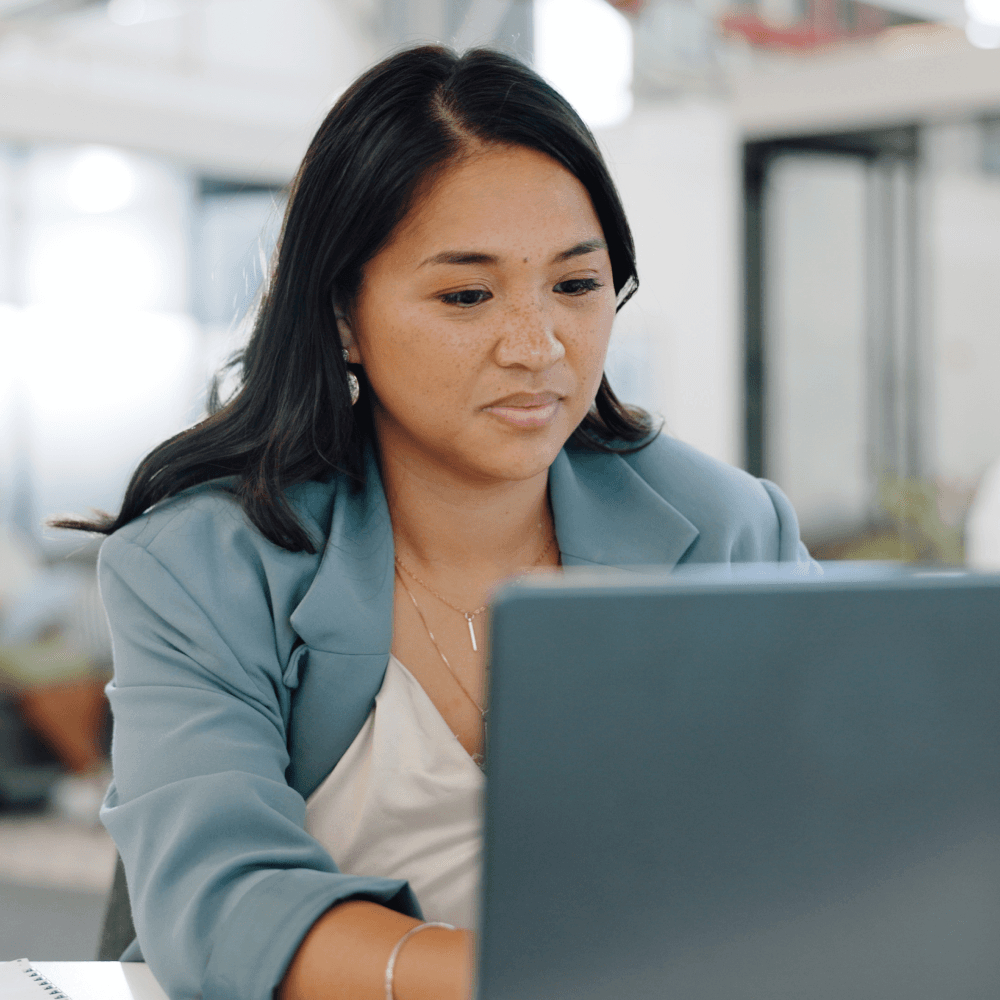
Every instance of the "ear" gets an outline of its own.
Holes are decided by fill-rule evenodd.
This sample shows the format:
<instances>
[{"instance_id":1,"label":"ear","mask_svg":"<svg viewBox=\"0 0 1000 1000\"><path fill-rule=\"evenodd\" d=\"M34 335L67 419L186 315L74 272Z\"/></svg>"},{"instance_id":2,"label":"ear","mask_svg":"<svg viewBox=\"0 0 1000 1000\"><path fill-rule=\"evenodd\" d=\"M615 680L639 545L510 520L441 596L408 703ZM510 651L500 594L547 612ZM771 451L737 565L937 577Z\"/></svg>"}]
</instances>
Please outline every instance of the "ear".
<instances>
[{"instance_id":1,"label":"ear","mask_svg":"<svg viewBox=\"0 0 1000 1000\"><path fill-rule=\"evenodd\" d=\"M348 363L359 363L360 359L357 354L357 350L354 339L349 320L344 312L340 307L335 305L334 311L338 332L342 346L348 353Z\"/></svg>"}]
</instances>

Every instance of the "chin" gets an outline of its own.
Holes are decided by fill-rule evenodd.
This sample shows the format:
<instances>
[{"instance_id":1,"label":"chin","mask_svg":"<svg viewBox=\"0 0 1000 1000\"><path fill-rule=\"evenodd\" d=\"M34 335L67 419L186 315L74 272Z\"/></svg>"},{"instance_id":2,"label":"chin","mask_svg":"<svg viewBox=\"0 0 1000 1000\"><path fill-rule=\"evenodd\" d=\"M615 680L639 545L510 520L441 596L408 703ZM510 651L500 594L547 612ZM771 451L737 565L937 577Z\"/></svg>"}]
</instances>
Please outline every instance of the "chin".
<instances>
[{"instance_id":1,"label":"chin","mask_svg":"<svg viewBox=\"0 0 1000 1000\"><path fill-rule=\"evenodd\" d=\"M551 431L533 440L529 438L514 441L486 444L476 454L470 464L478 468L483 478L516 482L528 480L545 472L555 459L568 436L552 436Z\"/></svg>"}]
</instances>

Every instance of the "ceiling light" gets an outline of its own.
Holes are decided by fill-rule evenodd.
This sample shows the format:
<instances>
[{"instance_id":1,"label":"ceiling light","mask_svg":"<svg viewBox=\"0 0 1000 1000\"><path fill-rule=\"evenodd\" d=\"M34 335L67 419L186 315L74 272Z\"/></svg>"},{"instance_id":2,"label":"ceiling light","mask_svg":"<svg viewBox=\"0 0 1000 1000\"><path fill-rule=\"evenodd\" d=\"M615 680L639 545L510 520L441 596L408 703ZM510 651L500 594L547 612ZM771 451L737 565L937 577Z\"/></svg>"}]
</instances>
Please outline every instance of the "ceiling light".
<instances>
[{"instance_id":1,"label":"ceiling light","mask_svg":"<svg viewBox=\"0 0 1000 1000\"><path fill-rule=\"evenodd\" d=\"M975 47L982 49L995 49L1000 48L1000 27L992 25L982 24L973 20L969 20L966 25L966 38Z\"/></svg>"},{"instance_id":2,"label":"ceiling light","mask_svg":"<svg viewBox=\"0 0 1000 1000\"><path fill-rule=\"evenodd\" d=\"M982 26L1000 27L1000 0L965 0L966 12L972 20Z\"/></svg>"},{"instance_id":3,"label":"ceiling light","mask_svg":"<svg viewBox=\"0 0 1000 1000\"><path fill-rule=\"evenodd\" d=\"M631 113L633 100L631 91L633 48L632 29L626 18L603 0L534 0L534 65L538 72L572 104L580 116L592 128L608 127L621 123Z\"/></svg>"},{"instance_id":4,"label":"ceiling light","mask_svg":"<svg viewBox=\"0 0 1000 1000\"><path fill-rule=\"evenodd\" d=\"M94 214L114 211L127 205L134 197L137 185L135 172L127 158L118 151L101 147L90 147L79 152L70 166L67 182L67 195L71 204L81 212Z\"/></svg>"}]
</instances>

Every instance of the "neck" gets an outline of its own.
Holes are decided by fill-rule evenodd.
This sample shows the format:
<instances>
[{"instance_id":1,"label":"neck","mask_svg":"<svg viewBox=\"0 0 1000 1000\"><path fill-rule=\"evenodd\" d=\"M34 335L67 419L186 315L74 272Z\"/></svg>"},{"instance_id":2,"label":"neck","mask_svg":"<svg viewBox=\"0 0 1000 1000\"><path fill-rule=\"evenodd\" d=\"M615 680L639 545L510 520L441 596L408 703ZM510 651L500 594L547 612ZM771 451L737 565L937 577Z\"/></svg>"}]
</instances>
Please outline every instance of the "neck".
<instances>
[{"instance_id":1,"label":"neck","mask_svg":"<svg viewBox=\"0 0 1000 1000\"><path fill-rule=\"evenodd\" d=\"M391 454L382 453L382 477L392 522L397 555L413 568L432 572L449 567L478 577L493 579L533 564L555 532L547 499L548 469L527 480L511 482L468 483L446 468L420 463Z\"/></svg>"}]
</instances>

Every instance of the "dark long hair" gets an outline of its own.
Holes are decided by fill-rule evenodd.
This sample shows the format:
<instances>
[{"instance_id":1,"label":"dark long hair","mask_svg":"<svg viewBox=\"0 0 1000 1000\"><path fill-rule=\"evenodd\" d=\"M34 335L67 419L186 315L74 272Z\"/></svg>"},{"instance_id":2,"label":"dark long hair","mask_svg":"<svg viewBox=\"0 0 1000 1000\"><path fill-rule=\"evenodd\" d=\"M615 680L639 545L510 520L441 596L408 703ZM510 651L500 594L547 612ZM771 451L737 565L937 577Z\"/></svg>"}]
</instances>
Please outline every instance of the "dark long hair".
<instances>
[{"instance_id":1,"label":"dark long hair","mask_svg":"<svg viewBox=\"0 0 1000 1000\"><path fill-rule=\"evenodd\" d=\"M637 288L634 245L621 202L593 136L569 104L527 66L498 52L478 48L459 56L444 47L428 46L401 51L364 73L337 101L314 137L295 178L271 272L259 302L252 334L239 360L239 385L225 403L212 396L208 418L159 445L143 459L128 484L119 515L53 521L53 525L110 534L160 501L196 484L228 475L230 489L252 523L272 542L288 550L314 552L316 547L284 496L288 486L340 472L362 482L364 441L375 439L370 393L360 367L363 401L352 409L334 314L335 305L348 309L360 287L364 265L378 253L407 212L419 184L433 178L472 141L528 147L547 154L576 176L588 191L606 239L619 309ZM628 450L651 438L651 421L644 412L621 404L603 377L593 406L568 443L589 449Z\"/></svg>"}]
</instances>

